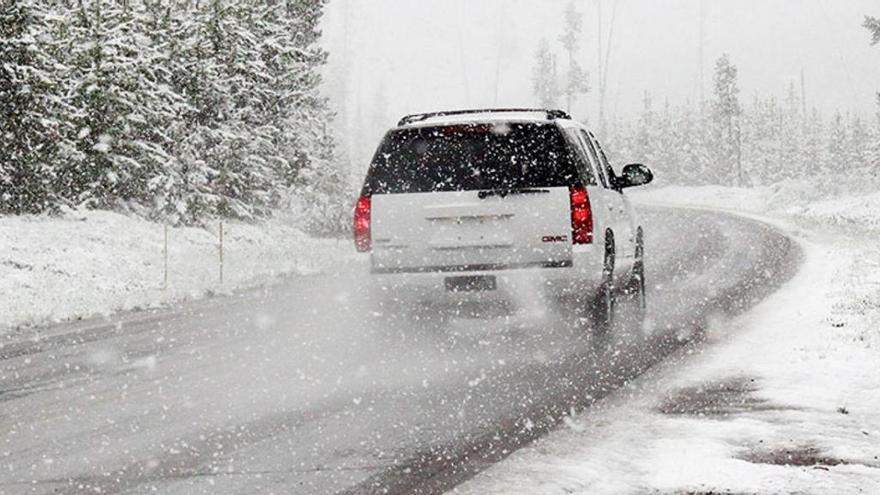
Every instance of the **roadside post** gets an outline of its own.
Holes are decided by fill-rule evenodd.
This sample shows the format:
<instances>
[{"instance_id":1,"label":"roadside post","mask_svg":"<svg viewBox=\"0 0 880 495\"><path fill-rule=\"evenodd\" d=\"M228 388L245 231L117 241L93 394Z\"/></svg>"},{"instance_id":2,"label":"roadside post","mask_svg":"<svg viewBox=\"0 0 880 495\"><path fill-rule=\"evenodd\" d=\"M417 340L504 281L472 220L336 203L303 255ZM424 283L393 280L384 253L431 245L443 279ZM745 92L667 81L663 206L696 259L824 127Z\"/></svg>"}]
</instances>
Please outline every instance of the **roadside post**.
<instances>
[{"instance_id":1,"label":"roadside post","mask_svg":"<svg viewBox=\"0 0 880 495\"><path fill-rule=\"evenodd\" d=\"M224 236L223 223L221 220L219 223L219 281L222 286L223 282L224 274L224 246L223 248Z\"/></svg>"},{"instance_id":2,"label":"roadside post","mask_svg":"<svg viewBox=\"0 0 880 495\"><path fill-rule=\"evenodd\" d=\"M166 222L164 225L164 246L163 251L164 269L163 286L163 290L166 290L168 287L168 278L169 273L168 258L168 225Z\"/></svg>"}]
</instances>

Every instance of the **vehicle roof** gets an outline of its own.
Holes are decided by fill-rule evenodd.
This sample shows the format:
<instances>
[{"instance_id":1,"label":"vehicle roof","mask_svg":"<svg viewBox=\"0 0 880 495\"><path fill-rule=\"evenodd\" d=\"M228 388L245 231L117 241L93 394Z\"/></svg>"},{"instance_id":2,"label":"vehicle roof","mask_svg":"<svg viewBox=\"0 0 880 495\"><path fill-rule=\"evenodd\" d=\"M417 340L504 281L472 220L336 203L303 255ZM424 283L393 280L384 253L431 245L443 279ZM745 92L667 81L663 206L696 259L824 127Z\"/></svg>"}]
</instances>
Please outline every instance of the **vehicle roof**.
<instances>
[{"instance_id":1,"label":"vehicle roof","mask_svg":"<svg viewBox=\"0 0 880 495\"><path fill-rule=\"evenodd\" d=\"M445 113L416 115L404 117L396 128L400 129L430 127L445 125L491 123L546 123L571 121L566 118L562 118L547 110L537 109L533 110L520 110L476 111L470 112L464 111L460 113L444 114ZM412 121L407 122L408 118Z\"/></svg>"}]
</instances>

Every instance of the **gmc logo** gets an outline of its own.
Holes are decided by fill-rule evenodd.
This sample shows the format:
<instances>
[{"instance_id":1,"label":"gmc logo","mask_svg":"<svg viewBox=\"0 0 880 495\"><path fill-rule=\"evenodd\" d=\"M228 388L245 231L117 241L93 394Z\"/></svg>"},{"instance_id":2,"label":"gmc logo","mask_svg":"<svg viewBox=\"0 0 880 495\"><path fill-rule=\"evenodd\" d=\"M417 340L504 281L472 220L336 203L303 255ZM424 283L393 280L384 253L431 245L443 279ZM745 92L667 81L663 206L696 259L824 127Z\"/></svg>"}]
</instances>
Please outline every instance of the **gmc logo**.
<instances>
[{"instance_id":1,"label":"gmc logo","mask_svg":"<svg viewBox=\"0 0 880 495\"><path fill-rule=\"evenodd\" d=\"M568 238L564 235L560 235L562 236L546 236L542 237L542 242L545 243L552 243L567 242Z\"/></svg>"}]
</instances>

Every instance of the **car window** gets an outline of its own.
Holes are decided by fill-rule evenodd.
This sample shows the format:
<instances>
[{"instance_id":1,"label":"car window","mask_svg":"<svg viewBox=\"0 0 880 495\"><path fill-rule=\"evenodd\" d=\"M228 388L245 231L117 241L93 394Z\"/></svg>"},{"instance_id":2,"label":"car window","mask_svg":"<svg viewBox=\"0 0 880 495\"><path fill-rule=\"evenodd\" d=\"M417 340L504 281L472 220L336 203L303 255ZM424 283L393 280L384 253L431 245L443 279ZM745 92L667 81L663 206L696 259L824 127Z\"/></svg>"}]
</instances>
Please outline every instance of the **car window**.
<instances>
[{"instance_id":1,"label":"car window","mask_svg":"<svg viewBox=\"0 0 880 495\"><path fill-rule=\"evenodd\" d=\"M566 135L573 149L577 167L583 182L586 185L597 185L594 169L584 145L577 131L573 129L567 129Z\"/></svg>"},{"instance_id":2,"label":"car window","mask_svg":"<svg viewBox=\"0 0 880 495\"><path fill-rule=\"evenodd\" d=\"M571 150L558 127L551 123L499 123L438 126L394 130L387 135L375 156L370 168L364 189L366 194L380 194L523 188L568 186L578 181L578 174Z\"/></svg>"},{"instance_id":3,"label":"car window","mask_svg":"<svg viewBox=\"0 0 880 495\"><path fill-rule=\"evenodd\" d=\"M594 135L590 134L598 152L599 158L606 175L611 182L615 177L616 179L616 174L613 169L610 163L605 154L600 142L596 139Z\"/></svg>"},{"instance_id":4,"label":"car window","mask_svg":"<svg viewBox=\"0 0 880 495\"><path fill-rule=\"evenodd\" d=\"M607 176L605 167L601 163L599 156L594 147L590 138L586 131L582 130L580 132L582 141L589 153L592 162L600 178L603 187L610 188L610 184Z\"/></svg>"}]
</instances>

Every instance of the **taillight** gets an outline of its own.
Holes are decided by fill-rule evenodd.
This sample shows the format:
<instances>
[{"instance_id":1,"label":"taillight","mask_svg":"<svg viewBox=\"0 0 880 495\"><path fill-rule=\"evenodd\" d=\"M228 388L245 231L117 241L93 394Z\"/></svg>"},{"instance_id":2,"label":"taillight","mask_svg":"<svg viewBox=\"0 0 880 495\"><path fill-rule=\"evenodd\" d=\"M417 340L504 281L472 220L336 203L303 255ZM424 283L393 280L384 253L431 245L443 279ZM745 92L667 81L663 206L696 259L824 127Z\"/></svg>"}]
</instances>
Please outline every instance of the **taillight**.
<instances>
[{"instance_id":1,"label":"taillight","mask_svg":"<svg viewBox=\"0 0 880 495\"><path fill-rule=\"evenodd\" d=\"M371 250L371 197L367 196L361 196L357 202L354 215L354 238L356 246L358 252L367 252Z\"/></svg>"},{"instance_id":2,"label":"taillight","mask_svg":"<svg viewBox=\"0 0 880 495\"><path fill-rule=\"evenodd\" d=\"M590 201L586 188L582 186L573 186L570 190L571 220L572 228L572 238L573 244L590 244L593 240L593 221Z\"/></svg>"}]
</instances>

